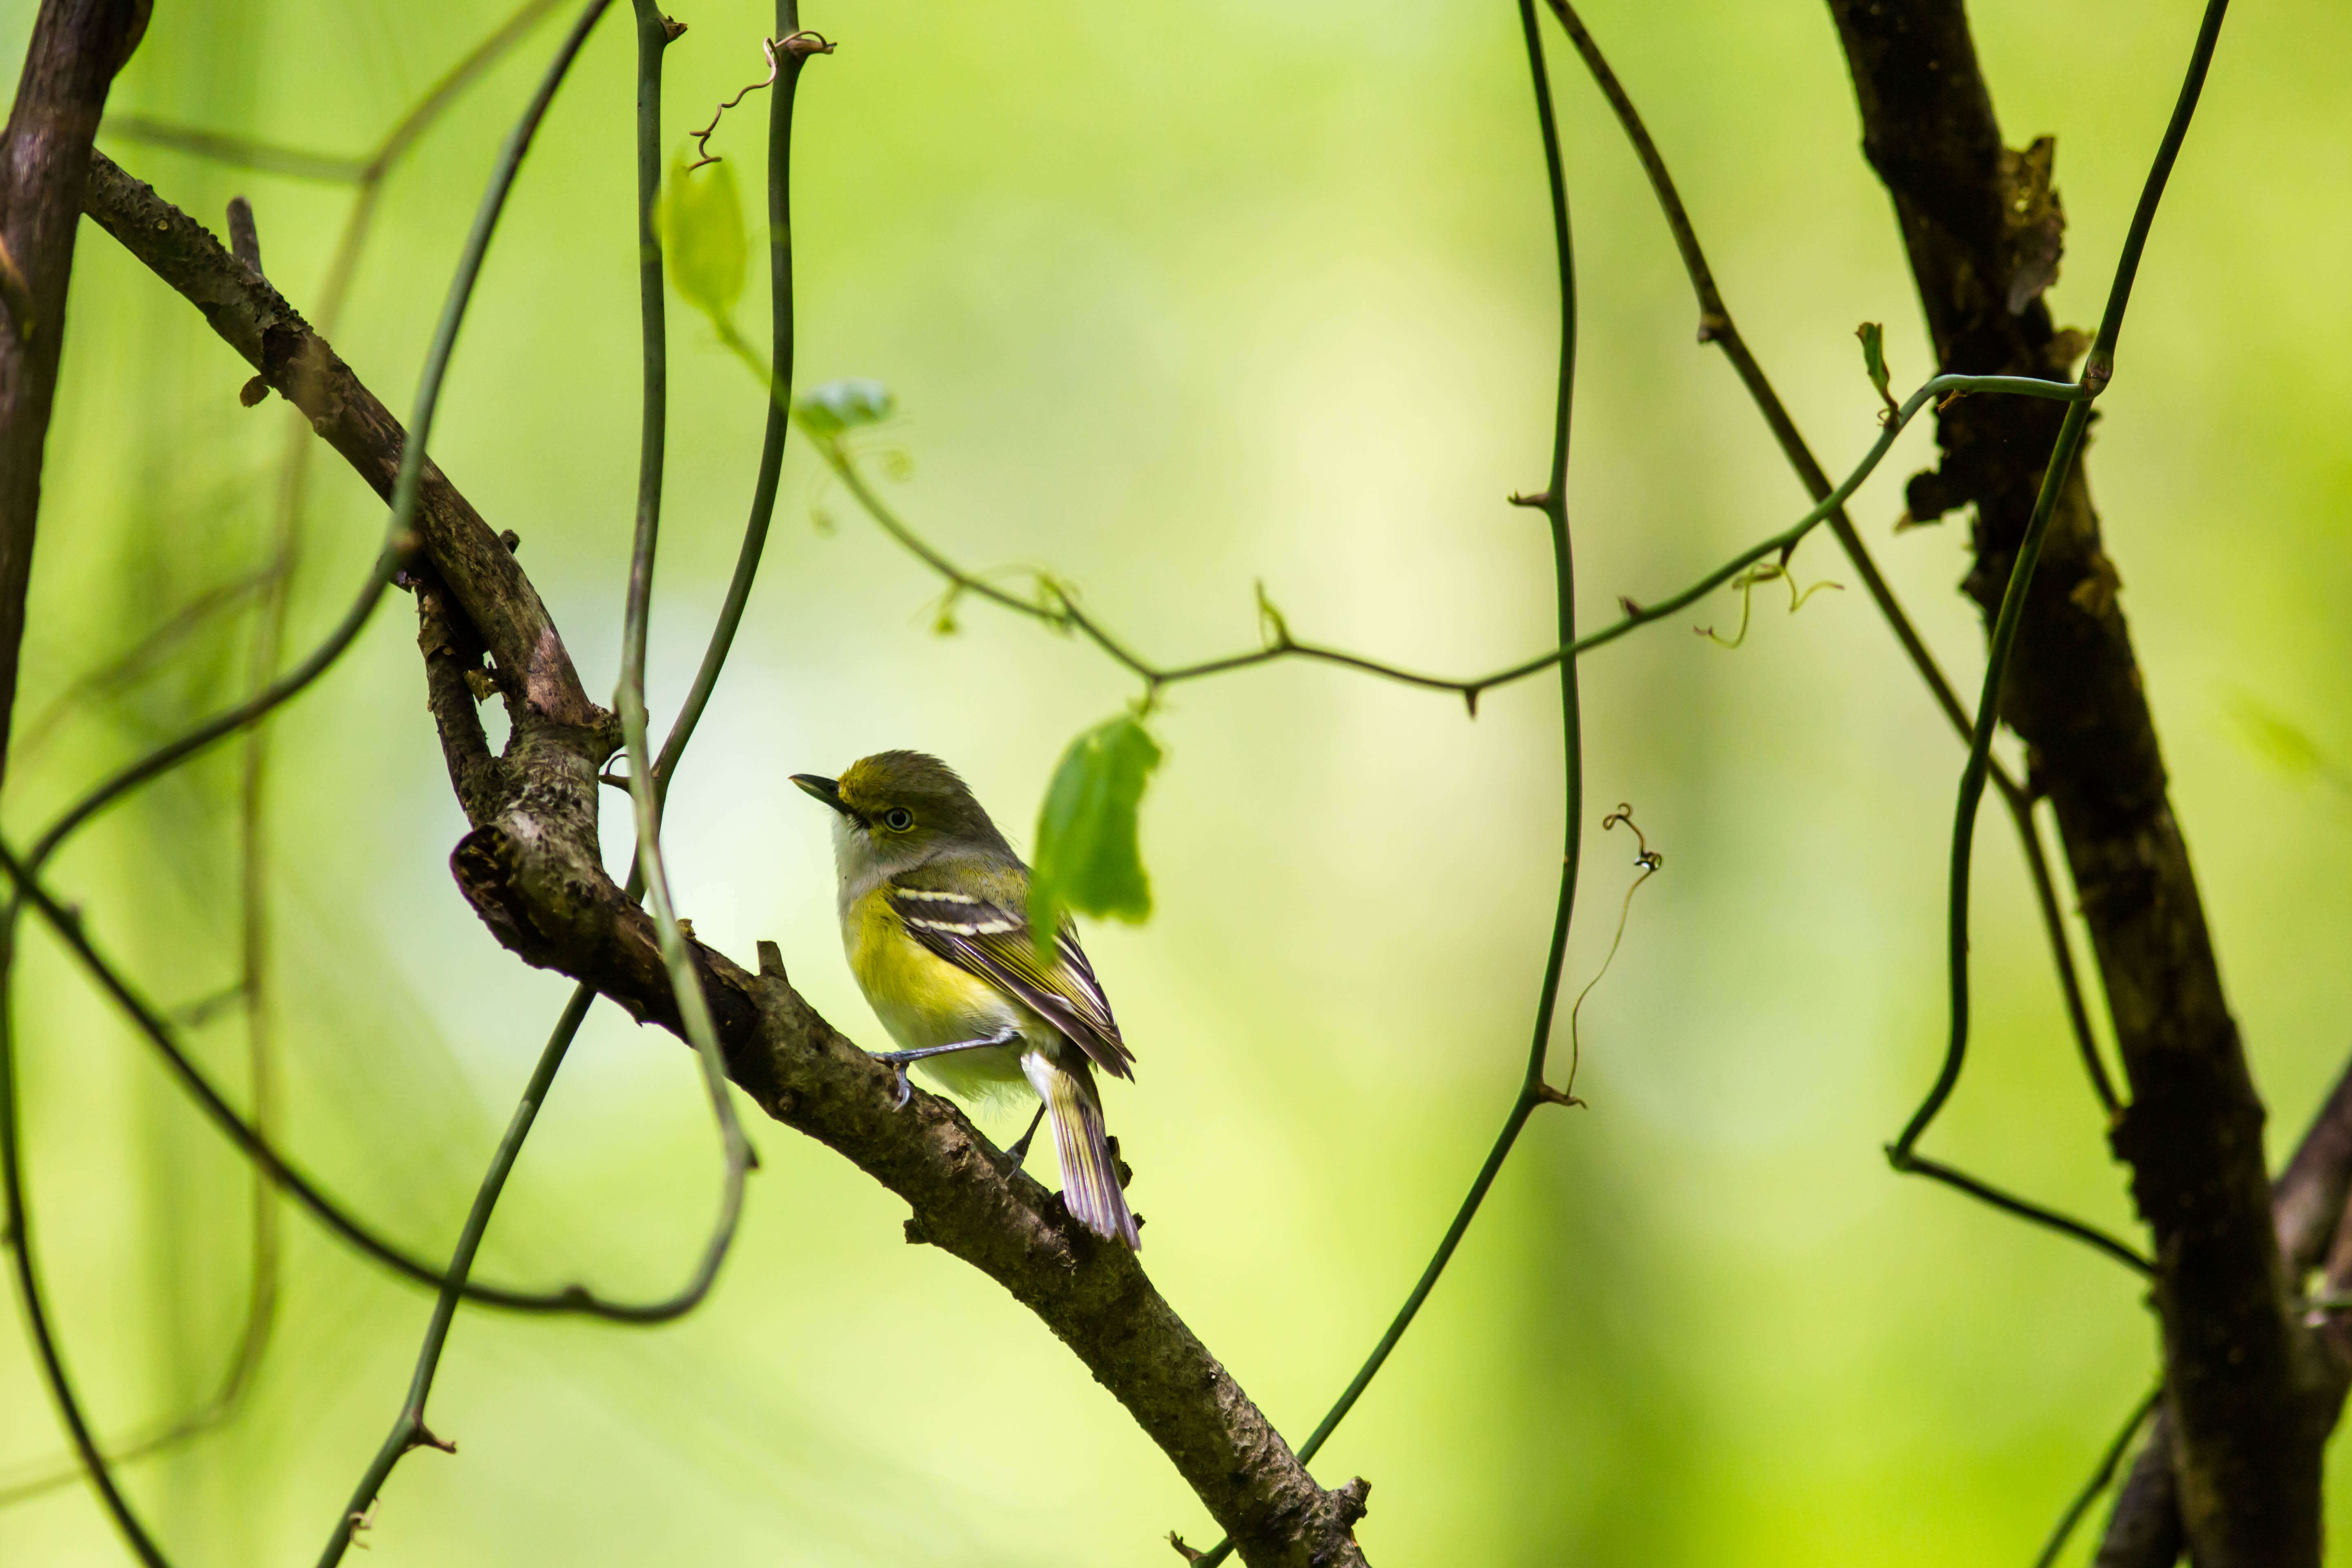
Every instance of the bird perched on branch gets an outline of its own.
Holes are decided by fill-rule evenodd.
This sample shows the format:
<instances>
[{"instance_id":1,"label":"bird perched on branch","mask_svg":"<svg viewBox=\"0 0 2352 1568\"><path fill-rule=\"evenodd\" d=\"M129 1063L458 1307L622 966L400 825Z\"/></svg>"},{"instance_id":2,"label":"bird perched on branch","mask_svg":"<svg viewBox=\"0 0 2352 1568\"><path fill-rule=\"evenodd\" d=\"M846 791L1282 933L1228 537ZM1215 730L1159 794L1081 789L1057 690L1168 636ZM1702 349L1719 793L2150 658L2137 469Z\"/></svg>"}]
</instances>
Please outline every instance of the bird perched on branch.
<instances>
[{"instance_id":1,"label":"bird perched on branch","mask_svg":"<svg viewBox=\"0 0 2352 1568\"><path fill-rule=\"evenodd\" d=\"M834 826L843 939L851 968L875 1013L902 1049L877 1056L898 1069L902 1107L910 1094L905 1074L912 1065L958 1098L981 1099L1029 1088L1042 1102L1039 1117L1051 1120L1067 1211L1097 1236L1139 1248L1138 1225L1127 1205L1106 1130L1093 1068L1130 1079L1132 1058L1074 931L1066 921L1043 952L1027 922L1031 874L960 776L934 756L891 750L856 761L836 779L796 773L792 782L837 813ZM1034 1118L1015 1149L1016 1163L1039 1123Z\"/></svg>"}]
</instances>

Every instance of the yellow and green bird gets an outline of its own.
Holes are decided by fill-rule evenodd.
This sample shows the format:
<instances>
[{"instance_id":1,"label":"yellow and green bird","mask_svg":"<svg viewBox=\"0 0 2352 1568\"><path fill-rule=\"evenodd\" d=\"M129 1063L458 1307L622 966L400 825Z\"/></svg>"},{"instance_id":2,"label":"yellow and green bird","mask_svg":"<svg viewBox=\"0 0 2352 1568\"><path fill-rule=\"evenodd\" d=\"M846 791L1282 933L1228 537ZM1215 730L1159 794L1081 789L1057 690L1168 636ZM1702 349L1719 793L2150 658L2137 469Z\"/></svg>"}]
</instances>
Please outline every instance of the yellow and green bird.
<instances>
[{"instance_id":1,"label":"yellow and green bird","mask_svg":"<svg viewBox=\"0 0 2352 1568\"><path fill-rule=\"evenodd\" d=\"M1052 1123L1066 1210L1096 1235L1139 1248L1138 1226L1127 1205L1108 1138L1092 1068L1131 1079L1131 1060L1108 1003L1067 921L1043 958L1028 927L1030 873L962 780L935 756L889 750L856 762L836 779L796 773L792 782L833 809L842 933L850 965L874 1012L903 1049L879 1056L899 1068L902 1105L910 1064L961 1099L982 1099L1030 1088ZM1024 1153L1036 1121L1014 1149Z\"/></svg>"}]
</instances>

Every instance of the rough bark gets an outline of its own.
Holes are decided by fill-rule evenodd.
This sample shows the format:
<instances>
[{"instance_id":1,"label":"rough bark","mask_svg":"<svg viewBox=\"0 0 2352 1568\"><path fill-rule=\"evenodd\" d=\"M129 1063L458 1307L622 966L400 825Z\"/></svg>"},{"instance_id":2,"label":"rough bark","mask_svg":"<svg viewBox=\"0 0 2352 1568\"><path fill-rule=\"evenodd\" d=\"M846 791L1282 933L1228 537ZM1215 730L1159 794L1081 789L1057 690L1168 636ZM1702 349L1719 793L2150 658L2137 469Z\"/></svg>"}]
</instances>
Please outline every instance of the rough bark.
<instances>
[{"instance_id":1,"label":"rough bark","mask_svg":"<svg viewBox=\"0 0 2352 1568\"><path fill-rule=\"evenodd\" d=\"M0 142L0 773L5 770L40 498L43 458L62 352L68 284L84 184L110 84L143 31L148 0L46 0L37 16L16 95Z\"/></svg>"},{"instance_id":2,"label":"rough bark","mask_svg":"<svg viewBox=\"0 0 2352 1568\"><path fill-rule=\"evenodd\" d=\"M1343 1568L1364 1562L1351 1528L1365 1510L1365 1483L1321 1489L1272 1425L1160 1294L1127 1247L1098 1242L1065 1215L1058 1196L1005 1162L952 1104L922 1092L898 1110L894 1074L826 1024L788 984L778 950L763 942L757 976L698 942L693 944L731 1079L770 1116L837 1150L910 1205L907 1239L936 1246L988 1274L1044 1321L1160 1447L1250 1565ZM474 826L451 856L458 886L497 939L527 962L586 982L639 1019L681 1033L652 919L607 876L597 846L598 771L618 744L613 716L588 701L560 637L512 552L429 463L417 526L429 566L415 577L427 694L456 793ZM197 224L101 156L87 186L89 214L197 309L270 386L293 401L379 495L388 495L404 437L398 423L273 289ZM490 752L475 705L493 689L506 700L513 729L503 754Z\"/></svg>"},{"instance_id":3,"label":"rough bark","mask_svg":"<svg viewBox=\"0 0 2352 1568\"><path fill-rule=\"evenodd\" d=\"M2000 713L2027 742L2031 785L2050 796L2098 962L2132 1093L2110 1136L2157 1244L2156 1282L2179 1498L2189 1542L2205 1568L2318 1563L2321 1454L2333 1409L2327 1357L2292 1317L2262 1152L2263 1110L2228 1007L2184 839L2168 802L2163 761L2087 484L2079 467L2064 489L2026 607ZM1830 0L1859 100L1865 154L1891 195L1941 371L2063 376L2082 341L2055 331L2040 291L2054 277L2063 216L2050 183L2052 144L2006 150L1959 0ZM1939 416L1940 467L1912 480L1907 498L1916 519L1972 507L1976 565L1964 585L1991 618L2008 580L2063 411L2056 404L1987 397L1964 400Z\"/></svg>"},{"instance_id":4,"label":"rough bark","mask_svg":"<svg viewBox=\"0 0 2352 1568\"><path fill-rule=\"evenodd\" d=\"M2347 1196L2352 1196L2352 1063L2348 1065L2273 1187L2274 1232L2289 1279L2303 1280L2316 1271L2325 1295L2339 1298L2352 1291L2352 1227L2346 1225ZM2175 1435L2169 1412L2160 1412L2120 1489L2095 1560L2095 1568L2171 1568L2186 1548L2175 1475ZM2336 1379L2333 1409L2339 1414L2347 1388L2352 1388L2352 1348L2343 1315L2330 1312L2314 1319L2330 1346Z\"/></svg>"}]
</instances>

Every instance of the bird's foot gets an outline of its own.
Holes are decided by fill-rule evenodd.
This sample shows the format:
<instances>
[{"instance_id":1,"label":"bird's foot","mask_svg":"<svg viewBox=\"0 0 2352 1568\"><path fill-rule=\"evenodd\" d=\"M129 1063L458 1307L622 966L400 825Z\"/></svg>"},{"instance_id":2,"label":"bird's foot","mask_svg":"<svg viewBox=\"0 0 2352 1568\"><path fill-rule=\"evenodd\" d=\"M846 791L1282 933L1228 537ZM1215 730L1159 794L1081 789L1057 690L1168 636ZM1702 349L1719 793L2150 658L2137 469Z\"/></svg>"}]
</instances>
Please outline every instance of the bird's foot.
<instances>
[{"instance_id":1,"label":"bird's foot","mask_svg":"<svg viewBox=\"0 0 2352 1568\"><path fill-rule=\"evenodd\" d=\"M1009 1160L1008 1171L1016 1172L1024 1167L1030 1145L1045 1114L1045 1106L1041 1103L1027 1129L1019 1140L1006 1151Z\"/></svg>"},{"instance_id":2,"label":"bird's foot","mask_svg":"<svg viewBox=\"0 0 2352 1568\"><path fill-rule=\"evenodd\" d=\"M897 1095L894 1109L903 1110L911 1099L912 1089L908 1068L909 1064L925 1058L970 1050L1003 1047L1020 1039L1020 1031L1008 1027L992 1036L937 1046L876 1054L876 1059L894 1068Z\"/></svg>"}]
</instances>

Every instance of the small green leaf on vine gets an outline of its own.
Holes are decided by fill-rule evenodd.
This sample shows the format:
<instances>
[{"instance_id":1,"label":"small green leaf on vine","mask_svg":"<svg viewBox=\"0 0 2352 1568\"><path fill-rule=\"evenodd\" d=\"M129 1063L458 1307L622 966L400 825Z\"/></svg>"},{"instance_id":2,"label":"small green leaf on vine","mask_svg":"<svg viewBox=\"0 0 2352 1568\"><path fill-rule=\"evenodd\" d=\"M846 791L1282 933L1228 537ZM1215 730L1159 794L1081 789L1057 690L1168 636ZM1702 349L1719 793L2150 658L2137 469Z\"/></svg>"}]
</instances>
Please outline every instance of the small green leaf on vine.
<instances>
[{"instance_id":1,"label":"small green leaf on vine","mask_svg":"<svg viewBox=\"0 0 2352 1568\"><path fill-rule=\"evenodd\" d=\"M823 439L835 438L851 429L878 424L889 418L895 411L895 396L878 381L862 378L845 378L819 384L795 402L793 411L800 425L813 437Z\"/></svg>"},{"instance_id":2,"label":"small green leaf on vine","mask_svg":"<svg viewBox=\"0 0 2352 1568\"><path fill-rule=\"evenodd\" d=\"M1856 328L1856 334L1861 342L1867 374L1885 406L1881 417L1881 423L1887 423L1900 411L1891 391L1891 377L1885 353L1883 324L1874 322L1863 322Z\"/></svg>"},{"instance_id":3,"label":"small green leaf on vine","mask_svg":"<svg viewBox=\"0 0 2352 1568\"><path fill-rule=\"evenodd\" d=\"M1043 950L1049 949L1066 910L1139 923L1151 912L1151 891L1139 850L1138 812L1150 776L1164 755L1138 712L1128 712L1079 734L1064 753L1042 803L1037 827L1029 911L1032 932Z\"/></svg>"},{"instance_id":4,"label":"small green leaf on vine","mask_svg":"<svg viewBox=\"0 0 2352 1568\"><path fill-rule=\"evenodd\" d=\"M1045 616L1048 625L1066 635L1072 628L1072 616L1077 597L1076 586L1047 572L1040 571L1034 574L1039 611Z\"/></svg>"},{"instance_id":5,"label":"small green leaf on vine","mask_svg":"<svg viewBox=\"0 0 2352 1568\"><path fill-rule=\"evenodd\" d=\"M744 287L748 252L741 206L731 168L720 162L692 172L682 157L673 162L670 174L656 200L656 227L661 240L672 285L683 300L706 314L725 332Z\"/></svg>"}]
</instances>

